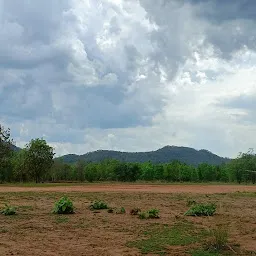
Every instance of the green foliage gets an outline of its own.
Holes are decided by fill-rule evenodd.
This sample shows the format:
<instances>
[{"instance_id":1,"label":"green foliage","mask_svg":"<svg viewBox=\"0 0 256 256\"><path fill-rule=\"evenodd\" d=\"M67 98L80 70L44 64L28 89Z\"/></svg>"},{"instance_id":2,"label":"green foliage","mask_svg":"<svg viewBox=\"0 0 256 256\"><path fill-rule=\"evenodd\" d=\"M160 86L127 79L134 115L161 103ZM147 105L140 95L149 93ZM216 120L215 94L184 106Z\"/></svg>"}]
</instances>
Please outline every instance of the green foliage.
<instances>
[{"instance_id":1,"label":"green foliage","mask_svg":"<svg viewBox=\"0 0 256 256\"><path fill-rule=\"evenodd\" d=\"M53 164L53 156L54 158L53 148L48 145L44 139L34 139L36 140L31 140L31 141L26 147L26 155L25 160L27 168L29 171L32 178L38 183L44 174L50 169Z\"/></svg>"},{"instance_id":2,"label":"green foliage","mask_svg":"<svg viewBox=\"0 0 256 256\"><path fill-rule=\"evenodd\" d=\"M151 209L145 212L139 212L138 215L140 219L151 219L160 218L159 214L159 210L155 209Z\"/></svg>"},{"instance_id":3,"label":"green foliage","mask_svg":"<svg viewBox=\"0 0 256 256\"><path fill-rule=\"evenodd\" d=\"M6 204L5 205L4 209L0 212L4 215L12 215L16 214L16 210L15 207L10 206Z\"/></svg>"},{"instance_id":4,"label":"green foliage","mask_svg":"<svg viewBox=\"0 0 256 256\"><path fill-rule=\"evenodd\" d=\"M94 201L90 206L89 208L92 210L93 210L108 209L108 205L103 201Z\"/></svg>"},{"instance_id":5,"label":"green foliage","mask_svg":"<svg viewBox=\"0 0 256 256\"><path fill-rule=\"evenodd\" d=\"M138 216L140 220L141 219L148 219L149 217L149 216L148 212L139 212Z\"/></svg>"},{"instance_id":6,"label":"green foliage","mask_svg":"<svg viewBox=\"0 0 256 256\"><path fill-rule=\"evenodd\" d=\"M13 141L11 138L10 129L5 129L0 123L0 181L8 182L12 180L11 160L12 155L12 151Z\"/></svg>"},{"instance_id":7,"label":"green foliage","mask_svg":"<svg viewBox=\"0 0 256 256\"><path fill-rule=\"evenodd\" d=\"M189 216L213 216L216 210L216 204L210 203L212 204L197 204L191 207L184 215Z\"/></svg>"},{"instance_id":8,"label":"green foliage","mask_svg":"<svg viewBox=\"0 0 256 256\"><path fill-rule=\"evenodd\" d=\"M74 208L73 203L70 199L66 197L62 197L59 201L56 202L54 206L53 213L58 214L73 214L74 212Z\"/></svg>"},{"instance_id":9,"label":"green foliage","mask_svg":"<svg viewBox=\"0 0 256 256\"><path fill-rule=\"evenodd\" d=\"M130 210L130 214L133 215L139 215L139 214L141 211L141 209L139 208L134 208Z\"/></svg>"},{"instance_id":10,"label":"green foliage","mask_svg":"<svg viewBox=\"0 0 256 256\"><path fill-rule=\"evenodd\" d=\"M160 218L159 214L159 210L157 209L152 209L148 211L148 214L149 218Z\"/></svg>"}]
</instances>

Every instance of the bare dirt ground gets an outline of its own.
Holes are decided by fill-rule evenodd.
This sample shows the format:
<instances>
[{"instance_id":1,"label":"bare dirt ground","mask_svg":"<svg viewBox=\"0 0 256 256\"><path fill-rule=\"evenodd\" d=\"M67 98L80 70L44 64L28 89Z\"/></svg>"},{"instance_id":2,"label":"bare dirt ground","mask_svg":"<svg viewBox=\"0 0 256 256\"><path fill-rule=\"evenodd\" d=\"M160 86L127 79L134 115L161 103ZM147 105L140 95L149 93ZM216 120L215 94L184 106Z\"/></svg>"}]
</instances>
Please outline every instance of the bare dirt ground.
<instances>
[{"instance_id":1,"label":"bare dirt ground","mask_svg":"<svg viewBox=\"0 0 256 256\"><path fill-rule=\"evenodd\" d=\"M157 185L145 184L141 185L133 184L113 184L109 185L101 184L88 184L84 185L64 186L29 187L7 186L0 186L0 193L3 192L141 192L164 193L178 193L211 194L221 193L244 192L256 192L256 186L236 185L199 185L201 184L193 185Z\"/></svg>"},{"instance_id":2,"label":"bare dirt ground","mask_svg":"<svg viewBox=\"0 0 256 256\"><path fill-rule=\"evenodd\" d=\"M229 233L229 244L234 245L240 245L238 254L229 254L247 256L256 254L256 186L239 186L227 185L223 186L209 185L121 185L96 185L58 187L22 187L0 186L0 209L6 202L17 207L17 215L11 216L0 215L0 255L38 256L53 256L57 255L66 256L92 256L96 255L111 256L133 256L142 255L142 249L129 245L129 242L148 238L147 233L150 229L157 227L161 230L165 227L170 227L179 223L191 223L198 229L208 230L220 225L226 225ZM182 215L188 208L187 204L188 200L195 200L199 202L213 202L217 204L217 214L212 217L188 217ZM55 201L66 194L74 203L77 211L72 215L55 215L51 213ZM106 210L94 212L88 209L92 200L103 200L113 207L123 207L127 210L126 214L110 214ZM161 219L142 220L130 215L129 210L137 206L143 210L155 208L160 210ZM190 244L186 246L168 246L164 248L167 255L180 256L191 255L190 250L195 247L202 247L202 244ZM150 252L148 255L157 255ZM231 193L238 191L240 193Z\"/></svg>"}]
</instances>

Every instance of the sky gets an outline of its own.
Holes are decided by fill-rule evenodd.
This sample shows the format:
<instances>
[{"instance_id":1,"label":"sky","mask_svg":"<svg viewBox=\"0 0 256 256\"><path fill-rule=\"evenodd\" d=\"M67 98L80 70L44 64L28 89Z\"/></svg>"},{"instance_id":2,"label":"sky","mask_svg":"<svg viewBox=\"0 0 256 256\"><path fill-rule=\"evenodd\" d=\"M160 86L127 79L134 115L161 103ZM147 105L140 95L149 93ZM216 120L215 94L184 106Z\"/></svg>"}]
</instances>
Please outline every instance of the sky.
<instances>
[{"instance_id":1,"label":"sky","mask_svg":"<svg viewBox=\"0 0 256 256\"><path fill-rule=\"evenodd\" d=\"M17 146L23 146L33 138L43 138L54 147L57 156L72 153L81 154L100 149L108 149L124 151L148 151L157 149L167 145L186 146L198 149L206 149L222 156L236 157L239 152L245 152L256 145L256 0L46 0L0 0L0 124L10 128Z\"/></svg>"}]
</instances>

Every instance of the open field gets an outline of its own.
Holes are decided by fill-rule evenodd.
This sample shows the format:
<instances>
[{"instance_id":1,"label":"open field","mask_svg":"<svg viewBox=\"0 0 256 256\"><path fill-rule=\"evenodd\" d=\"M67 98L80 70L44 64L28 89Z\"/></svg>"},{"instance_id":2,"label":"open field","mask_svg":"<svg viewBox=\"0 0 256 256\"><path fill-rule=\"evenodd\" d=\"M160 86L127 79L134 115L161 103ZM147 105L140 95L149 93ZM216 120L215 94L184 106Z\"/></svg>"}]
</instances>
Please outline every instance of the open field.
<instances>
[{"instance_id":1,"label":"open field","mask_svg":"<svg viewBox=\"0 0 256 256\"><path fill-rule=\"evenodd\" d=\"M98 185L43 187L24 187L0 186L0 208L6 203L17 206L17 215L9 216L0 215L0 255L44 255L50 256L57 255L107 255L140 255L144 253L148 255L191 255L195 256L232 255L256 255L256 186L240 186L228 185L224 186L176 185L126 185L122 184L110 185ZM207 249L212 237L208 231L220 225L228 231L228 244L230 249L220 253L209 253ZM203 203L210 202L218 204L216 215L209 217L190 217L182 215L189 208L187 203L192 200ZM51 213L55 201L66 194L73 201L76 208L75 215L55 215ZM123 207L127 210L125 214L119 214L109 213L105 210L91 211L89 206L92 200L103 200L113 207ZM160 219L141 220L136 216L131 216L128 211L137 206L143 210L155 208L160 210Z\"/></svg>"}]
</instances>

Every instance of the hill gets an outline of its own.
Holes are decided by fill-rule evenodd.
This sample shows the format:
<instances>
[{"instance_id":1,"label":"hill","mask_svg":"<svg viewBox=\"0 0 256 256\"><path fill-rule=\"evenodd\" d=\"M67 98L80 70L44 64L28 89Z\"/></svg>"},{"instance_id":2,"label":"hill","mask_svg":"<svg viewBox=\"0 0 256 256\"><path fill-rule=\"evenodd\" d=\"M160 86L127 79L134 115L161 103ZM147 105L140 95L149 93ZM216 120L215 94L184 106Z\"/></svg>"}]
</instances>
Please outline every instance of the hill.
<instances>
[{"instance_id":1,"label":"hill","mask_svg":"<svg viewBox=\"0 0 256 256\"><path fill-rule=\"evenodd\" d=\"M81 160L88 162L99 162L106 159L115 159L124 162L146 162L150 161L153 163L165 163L170 162L174 160L178 160L187 164L196 166L201 163L207 163L213 165L218 165L225 162L227 162L231 159L221 157L210 152L206 150L197 150L192 148L186 147L166 146L162 148L155 151L145 152L124 152L105 150L100 150L81 155L70 154L57 158L66 163L73 163L77 162Z\"/></svg>"}]
</instances>

